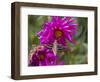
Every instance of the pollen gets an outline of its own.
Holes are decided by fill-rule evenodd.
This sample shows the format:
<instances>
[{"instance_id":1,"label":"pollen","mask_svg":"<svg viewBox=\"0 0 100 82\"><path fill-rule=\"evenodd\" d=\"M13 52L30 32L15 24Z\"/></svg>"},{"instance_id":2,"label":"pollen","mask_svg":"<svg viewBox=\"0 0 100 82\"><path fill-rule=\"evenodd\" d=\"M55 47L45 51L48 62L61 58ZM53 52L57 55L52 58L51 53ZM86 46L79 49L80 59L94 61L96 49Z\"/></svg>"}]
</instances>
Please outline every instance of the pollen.
<instances>
[{"instance_id":1,"label":"pollen","mask_svg":"<svg viewBox=\"0 0 100 82\"><path fill-rule=\"evenodd\" d=\"M39 60L43 60L45 58L44 55L40 55L38 58Z\"/></svg>"},{"instance_id":2,"label":"pollen","mask_svg":"<svg viewBox=\"0 0 100 82\"><path fill-rule=\"evenodd\" d=\"M62 31L58 30L56 30L54 34L56 38L58 38L62 36Z\"/></svg>"}]
</instances>

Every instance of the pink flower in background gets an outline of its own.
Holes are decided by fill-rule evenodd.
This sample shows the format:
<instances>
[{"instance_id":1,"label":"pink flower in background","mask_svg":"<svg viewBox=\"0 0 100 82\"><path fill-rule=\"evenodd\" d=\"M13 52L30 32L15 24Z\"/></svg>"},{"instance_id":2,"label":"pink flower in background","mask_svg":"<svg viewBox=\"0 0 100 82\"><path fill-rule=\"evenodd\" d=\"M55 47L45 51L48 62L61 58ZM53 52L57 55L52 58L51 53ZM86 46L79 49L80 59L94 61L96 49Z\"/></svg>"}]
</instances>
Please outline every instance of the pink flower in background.
<instances>
[{"instance_id":1,"label":"pink flower in background","mask_svg":"<svg viewBox=\"0 0 100 82\"><path fill-rule=\"evenodd\" d=\"M32 57L31 57L29 62L29 66L45 66L58 65L64 65L64 61L57 60L59 59L58 56L55 56L52 50L46 48L42 46L38 46L40 47L37 47L35 51L33 52Z\"/></svg>"}]
</instances>

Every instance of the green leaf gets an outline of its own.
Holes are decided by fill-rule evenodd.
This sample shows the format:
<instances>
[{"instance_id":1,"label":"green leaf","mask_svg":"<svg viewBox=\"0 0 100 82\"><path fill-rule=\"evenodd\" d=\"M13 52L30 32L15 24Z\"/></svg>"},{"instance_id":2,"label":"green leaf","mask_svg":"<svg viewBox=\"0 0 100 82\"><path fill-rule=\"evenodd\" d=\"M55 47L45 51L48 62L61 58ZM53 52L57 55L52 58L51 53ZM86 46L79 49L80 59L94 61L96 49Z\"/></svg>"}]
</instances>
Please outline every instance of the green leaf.
<instances>
[{"instance_id":1,"label":"green leaf","mask_svg":"<svg viewBox=\"0 0 100 82\"><path fill-rule=\"evenodd\" d=\"M36 36L35 35L32 41L32 44L34 44L38 45L39 43L39 38Z\"/></svg>"}]
</instances>

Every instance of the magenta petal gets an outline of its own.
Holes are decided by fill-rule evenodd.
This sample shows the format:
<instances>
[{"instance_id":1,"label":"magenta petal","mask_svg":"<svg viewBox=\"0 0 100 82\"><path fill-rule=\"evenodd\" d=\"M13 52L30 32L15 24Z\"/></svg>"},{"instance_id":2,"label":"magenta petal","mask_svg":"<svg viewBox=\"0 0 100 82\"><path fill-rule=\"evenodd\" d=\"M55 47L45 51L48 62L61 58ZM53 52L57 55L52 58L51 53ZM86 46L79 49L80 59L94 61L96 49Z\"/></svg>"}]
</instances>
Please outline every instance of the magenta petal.
<instances>
[{"instance_id":1,"label":"magenta petal","mask_svg":"<svg viewBox=\"0 0 100 82\"><path fill-rule=\"evenodd\" d=\"M70 17L63 17L62 19L62 23L69 20Z\"/></svg>"},{"instance_id":2,"label":"magenta petal","mask_svg":"<svg viewBox=\"0 0 100 82\"><path fill-rule=\"evenodd\" d=\"M70 26L67 28L62 28L66 31L65 32L67 31L68 32L73 32L78 29L75 27Z\"/></svg>"},{"instance_id":3,"label":"magenta petal","mask_svg":"<svg viewBox=\"0 0 100 82\"><path fill-rule=\"evenodd\" d=\"M62 46L66 46L66 44L65 37L62 37L62 38L58 40L58 44L61 44Z\"/></svg>"},{"instance_id":4,"label":"magenta petal","mask_svg":"<svg viewBox=\"0 0 100 82\"><path fill-rule=\"evenodd\" d=\"M75 21L75 19L71 19L67 22L70 23Z\"/></svg>"},{"instance_id":5,"label":"magenta petal","mask_svg":"<svg viewBox=\"0 0 100 82\"><path fill-rule=\"evenodd\" d=\"M66 32L65 34L65 38L66 37L68 41L72 42L72 35L70 33Z\"/></svg>"}]
</instances>

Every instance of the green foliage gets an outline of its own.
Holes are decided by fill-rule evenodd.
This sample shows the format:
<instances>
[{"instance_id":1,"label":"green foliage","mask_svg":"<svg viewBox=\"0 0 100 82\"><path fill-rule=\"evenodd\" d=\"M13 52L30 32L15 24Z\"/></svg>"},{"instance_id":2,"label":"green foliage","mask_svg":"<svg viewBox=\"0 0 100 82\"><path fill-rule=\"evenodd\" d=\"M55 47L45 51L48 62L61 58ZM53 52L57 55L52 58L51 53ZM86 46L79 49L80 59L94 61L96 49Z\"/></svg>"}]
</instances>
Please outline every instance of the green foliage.
<instances>
[{"instance_id":1,"label":"green foliage","mask_svg":"<svg viewBox=\"0 0 100 82\"><path fill-rule=\"evenodd\" d=\"M38 45L39 43L39 38L36 36L34 36L32 43Z\"/></svg>"}]
</instances>

